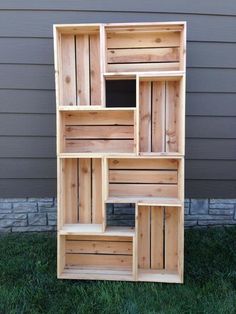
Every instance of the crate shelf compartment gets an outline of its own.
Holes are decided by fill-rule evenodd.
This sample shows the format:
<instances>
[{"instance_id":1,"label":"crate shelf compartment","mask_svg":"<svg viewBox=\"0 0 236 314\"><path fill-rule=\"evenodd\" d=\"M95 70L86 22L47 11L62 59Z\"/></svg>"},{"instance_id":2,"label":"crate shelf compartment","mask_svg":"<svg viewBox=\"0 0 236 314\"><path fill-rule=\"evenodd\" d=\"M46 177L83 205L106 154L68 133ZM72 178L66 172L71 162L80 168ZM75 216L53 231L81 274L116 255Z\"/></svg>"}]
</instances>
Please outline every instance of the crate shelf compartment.
<instances>
[{"instance_id":1,"label":"crate shelf compartment","mask_svg":"<svg viewBox=\"0 0 236 314\"><path fill-rule=\"evenodd\" d=\"M183 280L183 230L182 226L183 222L183 207L165 206L149 206L141 205L137 207L136 217L137 221L136 233L138 253L137 262L137 281L143 281L182 282Z\"/></svg>"},{"instance_id":2,"label":"crate shelf compartment","mask_svg":"<svg viewBox=\"0 0 236 314\"><path fill-rule=\"evenodd\" d=\"M138 202L145 202L148 200L151 202L158 202L162 199L169 199L175 202L182 201L182 193L180 187L182 182L179 174L180 170L183 166L183 161L176 159L153 159L144 158L140 159L136 158L108 158L108 190L105 199L110 202L113 199L120 199L124 198L127 202L131 202L132 199Z\"/></svg>"},{"instance_id":3,"label":"crate shelf compartment","mask_svg":"<svg viewBox=\"0 0 236 314\"><path fill-rule=\"evenodd\" d=\"M92 232L99 232L103 223L102 212L103 214L102 187L102 160L99 158L68 158L64 159L59 159L58 163L60 183L58 184L60 213L59 216L59 230L71 232L69 230L78 230L78 232L84 232L86 228Z\"/></svg>"},{"instance_id":4,"label":"crate shelf compartment","mask_svg":"<svg viewBox=\"0 0 236 314\"><path fill-rule=\"evenodd\" d=\"M59 57L56 61L56 72L58 75L58 81L61 86L58 97L59 97L59 106L77 106L84 105L88 106L93 105L101 105L101 86L100 82L101 78L100 30L100 25L95 25L93 26L78 26L74 28L72 27L56 27L54 35L58 40L55 44Z\"/></svg>"},{"instance_id":5,"label":"crate shelf compartment","mask_svg":"<svg viewBox=\"0 0 236 314\"><path fill-rule=\"evenodd\" d=\"M128 279L132 280L133 268L133 237L108 236L103 234L104 235L74 235L60 236L59 241L59 248L65 252L64 258L60 260L60 271L61 277L66 278L66 274L73 275L82 279L88 279L87 276L94 277L89 279L98 279L96 278L105 279L111 276L115 276L117 281L121 275L122 279L124 275Z\"/></svg>"},{"instance_id":6,"label":"crate shelf compartment","mask_svg":"<svg viewBox=\"0 0 236 314\"><path fill-rule=\"evenodd\" d=\"M184 30L184 23L180 24L170 29L167 25L166 29L159 25L150 25L142 26L136 25L123 27L117 26L105 26L106 59L106 72L121 72L162 71L179 70L183 69L182 58L183 51L182 42L182 38Z\"/></svg>"},{"instance_id":7,"label":"crate shelf compartment","mask_svg":"<svg viewBox=\"0 0 236 314\"><path fill-rule=\"evenodd\" d=\"M112 111L104 110L81 110L78 112L61 112L60 121L62 130L60 144L61 142L60 152L65 153L135 153L135 143L134 139L135 129L135 110L110 110Z\"/></svg>"},{"instance_id":8,"label":"crate shelf compartment","mask_svg":"<svg viewBox=\"0 0 236 314\"><path fill-rule=\"evenodd\" d=\"M184 107L183 103L184 95L184 77L163 79L159 77L146 78L141 77L139 79L139 149L140 153L147 154L163 153L166 154L184 154L184 125L183 121Z\"/></svg>"}]
</instances>

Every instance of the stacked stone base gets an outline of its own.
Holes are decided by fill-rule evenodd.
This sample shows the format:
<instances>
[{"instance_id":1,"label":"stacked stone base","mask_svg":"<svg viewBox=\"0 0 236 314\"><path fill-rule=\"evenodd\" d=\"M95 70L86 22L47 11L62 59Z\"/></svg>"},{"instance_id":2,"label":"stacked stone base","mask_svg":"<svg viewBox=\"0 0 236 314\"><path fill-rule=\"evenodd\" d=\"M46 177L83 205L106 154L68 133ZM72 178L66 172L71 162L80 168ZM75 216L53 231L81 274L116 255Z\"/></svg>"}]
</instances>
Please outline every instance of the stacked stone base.
<instances>
[{"instance_id":1,"label":"stacked stone base","mask_svg":"<svg viewBox=\"0 0 236 314\"><path fill-rule=\"evenodd\" d=\"M56 231L56 205L57 207L56 198L20 198L0 199L0 232L31 232L52 231ZM236 199L185 199L185 228L200 228L215 226L229 226L236 225ZM134 214L135 210L133 204L108 204L107 211L108 225L113 226L117 225L122 226L134 226Z\"/></svg>"}]
</instances>

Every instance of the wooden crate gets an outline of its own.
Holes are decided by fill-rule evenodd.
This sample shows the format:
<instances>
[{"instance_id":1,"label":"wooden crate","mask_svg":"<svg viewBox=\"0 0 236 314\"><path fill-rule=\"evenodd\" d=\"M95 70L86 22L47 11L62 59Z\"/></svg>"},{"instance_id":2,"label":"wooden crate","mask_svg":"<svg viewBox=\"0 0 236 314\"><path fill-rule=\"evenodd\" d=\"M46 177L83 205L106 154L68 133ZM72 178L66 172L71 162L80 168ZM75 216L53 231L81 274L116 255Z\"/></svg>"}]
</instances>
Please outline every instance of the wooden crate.
<instances>
[{"instance_id":1,"label":"wooden crate","mask_svg":"<svg viewBox=\"0 0 236 314\"><path fill-rule=\"evenodd\" d=\"M182 35L183 27L180 25L136 25L113 25L105 26L106 56L106 72L129 72L166 71L183 70L183 65L181 61L182 45Z\"/></svg>"},{"instance_id":2,"label":"wooden crate","mask_svg":"<svg viewBox=\"0 0 236 314\"><path fill-rule=\"evenodd\" d=\"M130 153L134 153L136 149L134 138L135 136L135 110L109 110L91 110L69 111L61 112L61 145L60 149L62 153Z\"/></svg>"},{"instance_id":3,"label":"wooden crate","mask_svg":"<svg viewBox=\"0 0 236 314\"><path fill-rule=\"evenodd\" d=\"M182 185L181 176L179 176L183 161L180 159L133 158L110 158L108 161L108 174L109 178L108 197L107 195L108 200L113 200L117 201L123 199L127 202L133 202L134 200L140 202L148 199L153 202L158 202L163 199L178 202L181 198L181 193L180 186Z\"/></svg>"},{"instance_id":4,"label":"wooden crate","mask_svg":"<svg viewBox=\"0 0 236 314\"><path fill-rule=\"evenodd\" d=\"M100 58L100 30L99 25L95 25L89 26L80 26L78 30L68 27L62 27L57 35L58 64L59 82L61 87L59 93L59 102L61 106L80 106L101 105L100 73L101 69Z\"/></svg>"},{"instance_id":5,"label":"wooden crate","mask_svg":"<svg viewBox=\"0 0 236 314\"><path fill-rule=\"evenodd\" d=\"M60 241L61 248L65 254L64 258L61 262L62 278L87 279L129 280L134 280L133 261L133 237L127 236L120 236L98 235L94 236L88 235L62 235Z\"/></svg>"},{"instance_id":6,"label":"wooden crate","mask_svg":"<svg viewBox=\"0 0 236 314\"><path fill-rule=\"evenodd\" d=\"M182 207L166 206L156 206L138 205L136 218L137 222L136 226L137 248L137 260L138 264L137 269L137 280L142 281L181 282L182 282L183 278L183 211Z\"/></svg>"},{"instance_id":7,"label":"wooden crate","mask_svg":"<svg viewBox=\"0 0 236 314\"><path fill-rule=\"evenodd\" d=\"M185 108L186 26L184 21L170 23L123 23L54 25L54 44L57 116L57 162L58 216L58 245L57 272L58 278L74 279L121 280L128 281L183 282L184 183ZM109 80L134 80L136 85L135 92L130 99L136 100L135 107L122 107L122 103L118 105L107 104L106 93ZM108 226L105 207L109 203L135 203L135 227Z\"/></svg>"},{"instance_id":8,"label":"wooden crate","mask_svg":"<svg viewBox=\"0 0 236 314\"><path fill-rule=\"evenodd\" d=\"M59 228L62 228L66 225L77 224L78 229L80 224L92 224L91 229L96 228L101 231L102 229L103 217L102 182L102 162L101 158L67 158L58 160L59 172L59 207L60 209L58 219Z\"/></svg>"},{"instance_id":9,"label":"wooden crate","mask_svg":"<svg viewBox=\"0 0 236 314\"><path fill-rule=\"evenodd\" d=\"M184 105L183 101L185 88L184 85L184 79L182 76L170 77L165 78L161 77L151 78L153 77L139 77L139 151L146 154L155 153L177 153L184 154L184 126L182 117L183 115Z\"/></svg>"}]
</instances>

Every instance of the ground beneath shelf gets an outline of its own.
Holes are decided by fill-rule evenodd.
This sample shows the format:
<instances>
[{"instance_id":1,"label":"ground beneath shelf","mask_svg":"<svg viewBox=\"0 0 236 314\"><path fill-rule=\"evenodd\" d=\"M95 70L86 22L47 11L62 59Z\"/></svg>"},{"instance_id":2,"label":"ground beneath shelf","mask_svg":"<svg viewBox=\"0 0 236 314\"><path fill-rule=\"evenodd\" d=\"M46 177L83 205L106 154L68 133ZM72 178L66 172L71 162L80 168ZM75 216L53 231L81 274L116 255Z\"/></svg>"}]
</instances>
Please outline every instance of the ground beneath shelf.
<instances>
[{"instance_id":1,"label":"ground beneath shelf","mask_svg":"<svg viewBox=\"0 0 236 314\"><path fill-rule=\"evenodd\" d=\"M139 283L121 282L56 280L56 234L19 234L1 235L0 240L0 313L129 313L154 313L158 312L167 313L235 313L236 303L236 277L235 273L236 257L235 241L236 237L236 227L231 227L227 229L220 228L195 230L186 230L185 235L185 284L181 285L150 283Z\"/></svg>"}]
</instances>

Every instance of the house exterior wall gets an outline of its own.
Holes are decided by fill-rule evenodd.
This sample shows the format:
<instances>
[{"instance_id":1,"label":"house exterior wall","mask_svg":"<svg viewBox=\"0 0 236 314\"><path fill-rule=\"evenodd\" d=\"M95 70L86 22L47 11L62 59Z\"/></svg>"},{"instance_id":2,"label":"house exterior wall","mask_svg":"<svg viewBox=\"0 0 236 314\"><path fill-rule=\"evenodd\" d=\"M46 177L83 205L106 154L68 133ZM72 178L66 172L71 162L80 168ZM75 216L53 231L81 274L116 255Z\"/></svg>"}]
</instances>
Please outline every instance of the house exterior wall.
<instances>
[{"instance_id":1,"label":"house exterior wall","mask_svg":"<svg viewBox=\"0 0 236 314\"><path fill-rule=\"evenodd\" d=\"M203 2L174 0L121 1L71 1L45 0L36 2L31 0L13 1L0 0L0 198L52 198L56 195L55 108L52 26L55 23L125 22L139 21L172 21L187 20L187 86L186 109L186 198L201 199L221 198L234 199L236 192L236 36L236 1L223 2L207 0Z\"/></svg>"}]
</instances>

